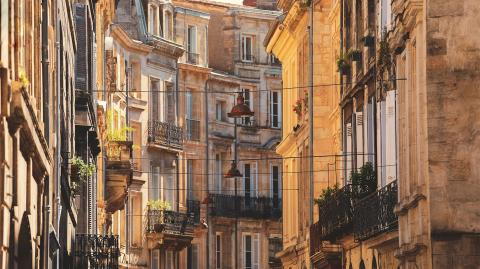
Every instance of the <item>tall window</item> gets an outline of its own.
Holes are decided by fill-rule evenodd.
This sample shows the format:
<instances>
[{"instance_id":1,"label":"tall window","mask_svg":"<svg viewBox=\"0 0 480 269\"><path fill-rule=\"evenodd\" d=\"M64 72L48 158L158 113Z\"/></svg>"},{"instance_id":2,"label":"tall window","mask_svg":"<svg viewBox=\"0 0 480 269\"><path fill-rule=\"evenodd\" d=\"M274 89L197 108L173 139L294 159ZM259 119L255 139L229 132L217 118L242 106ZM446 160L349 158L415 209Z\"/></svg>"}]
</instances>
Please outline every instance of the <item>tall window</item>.
<instances>
[{"instance_id":1,"label":"tall window","mask_svg":"<svg viewBox=\"0 0 480 269\"><path fill-rule=\"evenodd\" d=\"M250 35L242 35L241 42L241 49L242 49L241 53L241 57L242 61L247 62L253 62L254 60L253 52L254 36Z\"/></svg>"},{"instance_id":2,"label":"tall window","mask_svg":"<svg viewBox=\"0 0 480 269\"><path fill-rule=\"evenodd\" d=\"M221 234L219 233L216 234L215 251L215 258L216 269L222 269L222 249L221 238Z\"/></svg>"},{"instance_id":3,"label":"tall window","mask_svg":"<svg viewBox=\"0 0 480 269\"><path fill-rule=\"evenodd\" d=\"M172 20L172 16L170 11L165 11L164 16L163 30L164 38L171 40L172 38L172 24L171 26Z\"/></svg>"},{"instance_id":4,"label":"tall window","mask_svg":"<svg viewBox=\"0 0 480 269\"><path fill-rule=\"evenodd\" d=\"M165 251L164 268L167 269L172 269L176 268L175 265L175 252L173 251Z\"/></svg>"},{"instance_id":5,"label":"tall window","mask_svg":"<svg viewBox=\"0 0 480 269\"><path fill-rule=\"evenodd\" d=\"M166 116L166 121L172 123L176 122L176 113L175 108L176 110L175 103L175 96L173 84L169 82L165 82L166 96L166 101L164 105L166 110L165 113L167 117Z\"/></svg>"},{"instance_id":6,"label":"tall window","mask_svg":"<svg viewBox=\"0 0 480 269\"><path fill-rule=\"evenodd\" d=\"M243 268L246 269L259 269L259 234L244 234L243 237Z\"/></svg>"},{"instance_id":7,"label":"tall window","mask_svg":"<svg viewBox=\"0 0 480 269\"><path fill-rule=\"evenodd\" d=\"M141 246L142 242L142 230L137 228L142 226L142 193L136 193L132 195L129 195L129 212L127 212L129 220L129 241L131 246L135 246L137 247Z\"/></svg>"},{"instance_id":8,"label":"tall window","mask_svg":"<svg viewBox=\"0 0 480 269\"><path fill-rule=\"evenodd\" d=\"M196 26L188 26L187 41L187 62L193 64L198 64L199 58L198 60L197 47L197 30Z\"/></svg>"},{"instance_id":9,"label":"tall window","mask_svg":"<svg viewBox=\"0 0 480 269\"><path fill-rule=\"evenodd\" d=\"M219 121L225 121L225 102L223 101L217 100L216 103L216 120Z\"/></svg>"},{"instance_id":10,"label":"tall window","mask_svg":"<svg viewBox=\"0 0 480 269\"><path fill-rule=\"evenodd\" d=\"M198 269L198 245L196 244L192 244L187 250L187 269Z\"/></svg>"},{"instance_id":11,"label":"tall window","mask_svg":"<svg viewBox=\"0 0 480 269\"><path fill-rule=\"evenodd\" d=\"M160 261L160 251L159 249L155 249L151 251L151 266L149 266L153 269L160 269L159 263Z\"/></svg>"},{"instance_id":12,"label":"tall window","mask_svg":"<svg viewBox=\"0 0 480 269\"><path fill-rule=\"evenodd\" d=\"M160 120L160 87L159 80L151 78L150 81L151 102L151 112L150 119L153 120Z\"/></svg>"},{"instance_id":13,"label":"tall window","mask_svg":"<svg viewBox=\"0 0 480 269\"><path fill-rule=\"evenodd\" d=\"M156 200L160 199L169 202L172 208L175 208L176 204L176 194L175 188L176 184L175 180L176 170L173 166L173 160L162 160L158 162L152 163L151 168L152 173L151 173L149 185L149 200Z\"/></svg>"},{"instance_id":14,"label":"tall window","mask_svg":"<svg viewBox=\"0 0 480 269\"><path fill-rule=\"evenodd\" d=\"M241 91L243 95L244 99L244 103L253 111L253 98L251 90L247 88L243 88ZM242 124L245 125L252 125L252 117L244 117L246 118L242 118Z\"/></svg>"},{"instance_id":15,"label":"tall window","mask_svg":"<svg viewBox=\"0 0 480 269\"><path fill-rule=\"evenodd\" d=\"M280 128L281 126L281 96L279 91L272 91L271 94L271 127L274 128Z\"/></svg>"},{"instance_id":16,"label":"tall window","mask_svg":"<svg viewBox=\"0 0 480 269\"><path fill-rule=\"evenodd\" d=\"M252 197L256 197L257 195L257 176L256 163L246 163L243 168L244 182L244 188L245 202L247 206L249 205L251 196Z\"/></svg>"},{"instance_id":17,"label":"tall window","mask_svg":"<svg viewBox=\"0 0 480 269\"><path fill-rule=\"evenodd\" d=\"M193 200L194 198L193 187L194 189L193 182L193 160L187 160L187 200Z\"/></svg>"},{"instance_id":18,"label":"tall window","mask_svg":"<svg viewBox=\"0 0 480 269\"><path fill-rule=\"evenodd\" d=\"M214 189L216 192L217 193L221 193L222 189L222 180L223 176L222 161L222 154L219 153L215 155L215 177L214 175L215 180L214 185Z\"/></svg>"},{"instance_id":19,"label":"tall window","mask_svg":"<svg viewBox=\"0 0 480 269\"><path fill-rule=\"evenodd\" d=\"M149 30L151 34L159 36L159 27L158 22L159 24L158 15L158 10L157 6L153 5L150 5L149 10Z\"/></svg>"},{"instance_id":20,"label":"tall window","mask_svg":"<svg viewBox=\"0 0 480 269\"><path fill-rule=\"evenodd\" d=\"M280 175L279 166L275 165L271 167L271 185L272 193L271 193L273 200L273 204L274 208L278 208L280 206L281 192L281 182Z\"/></svg>"}]
</instances>

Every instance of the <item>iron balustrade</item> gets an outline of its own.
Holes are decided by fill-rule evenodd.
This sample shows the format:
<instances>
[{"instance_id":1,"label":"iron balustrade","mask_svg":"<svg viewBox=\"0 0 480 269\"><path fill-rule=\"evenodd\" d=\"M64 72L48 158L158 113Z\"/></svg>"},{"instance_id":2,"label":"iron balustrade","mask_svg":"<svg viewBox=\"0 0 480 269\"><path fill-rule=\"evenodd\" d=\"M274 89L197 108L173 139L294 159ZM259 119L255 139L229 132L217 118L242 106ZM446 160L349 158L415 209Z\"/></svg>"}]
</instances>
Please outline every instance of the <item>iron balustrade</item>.
<instances>
[{"instance_id":1,"label":"iron balustrade","mask_svg":"<svg viewBox=\"0 0 480 269\"><path fill-rule=\"evenodd\" d=\"M200 222L200 201L194 200L187 200L187 213L191 214L193 216L193 220L195 224L201 223Z\"/></svg>"},{"instance_id":2,"label":"iron balustrade","mask_svg":"<svg viewBox=\"0 0 480 269\"><path fill-rule=\"evenodd\" d=\"M163 146L181 149L183 148L183 129L171 123L163 122L153 120L155 121L149 121L148 130L148 141L152 143L156 143Z\"/></svg>"},{"instance_id":3,"label":"iron balustrade","mask_svg":"<svg viewBox=\"0 0 480 269\"><path fill-rule=\"evenodd\" d=\"M187 62L191 64L195 65L199 64L199 55L198 53L188 52L187 55Z\"/></svg>"},{"instance_id":4,"label":"iron balustrade","mask_svg":"<svg viewBox=\"0 0 480 269\"><path fill-rule=\"evenodd\" d=\"M178 235L193 236L193 232L194 218L193 214L189 213L183 213L174 211L166 210L151 209L147 209L146 231L150 233L162 233L174 235Z\"/></svg>"},{"instance_id":5,"label":"iron balustrade","mask_svg":"<svg viewBox=\"0 0 480 269\"><path fill-rule=\"evenodd\" d=\"M281 199L277 198L276 199L269 197L257 197L239 196L220 194L209 194L212 202L210 205L210 214L213 216L218 216L232 218L238 217L243 218L266 219L279 219L282 215L282 204Z\"/></svg>"},{"instance_id":6,"label":"iron balustrade","mask_svg":"<svg viewBox=\"0 0 480 269\"><path fill-rule=\"evenodd\" d=\"M354 213L354 238L358 241L362 241L382 233L396 229L398 226L398 217L394 212L394 208L398 201L398 188L397 181L394 181L384 187L360 200L355 204Z\"/></svg>"},{"instance_id":7,"label":"iron balustrade","mask_svg":"<svg viewBox=\"0 0 480 269\"><path fill-rule=\"evenodd\" d=\"M323 241L333 241L345 234L351 232L353 227L354 205L356 201L368 195L373 191L366 186L354 185L349 184L343 187L333 194L331 198L324 201L319 207L319 221L310 226L310 245L311 255L312 255L319 251Z\"/></svg>"},{"instance_id":8,"label":"iron balustrade","mask_svg":"<svg viewBox=\"0 0 480 269\"><path fill-rule=\"evenodd\" d=\"M189 140L196 141L200 141L200 120L186 119L186 139Z\"/></svg>"},{"instance_id":9,"label":"iron balustrade","mask_svg":"<svg viewBox=\"0 0 480 269\"><path fill-rule=\"evenodd\" d=\"M103 269L115 269L119 268L118 263L120 252L119 247L118 236L114 235L83 234L77 234L75 237L74 252L74 260L75 268L84 269L82 268Z\"/></svg>"}]
</instances>

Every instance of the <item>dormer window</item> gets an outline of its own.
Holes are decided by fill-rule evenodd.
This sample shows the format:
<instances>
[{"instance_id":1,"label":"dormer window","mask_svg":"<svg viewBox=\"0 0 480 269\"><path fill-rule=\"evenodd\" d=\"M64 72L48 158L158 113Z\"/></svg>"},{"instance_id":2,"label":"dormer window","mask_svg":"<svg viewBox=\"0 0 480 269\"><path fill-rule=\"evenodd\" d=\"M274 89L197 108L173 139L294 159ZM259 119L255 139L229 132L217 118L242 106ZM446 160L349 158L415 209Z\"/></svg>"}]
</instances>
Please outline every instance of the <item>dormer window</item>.
<instances>
[{"instance_id":1,"label":"dormer window","mask_svg":"<svg viewBox=\"0 0 480 269\"><path fill-rule=\"evenodd\" d=\"M164 17L163 30L164 35L163 37L170 40L172 39L172 15L170 11L166 10L164 13Z\"/></svg>"},{"instance_id":2,"label":"dormer window","mask_svg":"<svg viewBox=\"0 0 480 269\"><path fill-rule=\"evenodd\" d=\"M150 4L148 11L148 28L149 33L155 36L162 37L171 40L173 37L172 25L173 23L172 17L173 18L171 11L167 9L165 5L160 5Z\"/></svg>"},{"instance_id":3,"label":"dormer window","mask_svg":"<svg viewBox=\"0 0 480 269\"><path fill-rule=\"evenodd\" d=\"M148 16L149 22L149 29L148 29L151 34L158 36L160 35L159 30L159 23L158 14L159 14L158 10L158 6L154 5L150 5L149 8L149 12Z\"/></svg>"}]
</instances>

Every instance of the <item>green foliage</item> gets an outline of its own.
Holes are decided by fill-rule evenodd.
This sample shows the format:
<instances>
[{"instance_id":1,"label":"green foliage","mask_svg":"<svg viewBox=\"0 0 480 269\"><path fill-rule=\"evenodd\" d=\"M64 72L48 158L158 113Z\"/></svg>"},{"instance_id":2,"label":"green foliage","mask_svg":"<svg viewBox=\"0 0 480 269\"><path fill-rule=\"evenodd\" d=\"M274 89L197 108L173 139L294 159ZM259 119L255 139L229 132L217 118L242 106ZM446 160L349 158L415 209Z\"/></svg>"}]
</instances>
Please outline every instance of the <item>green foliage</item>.
<instances>
[{"instance_id":1,"label":"green foliage","mask_svg":"<svg viewBox=\"0 0 480 269\"><path fill-rule=\"evenodd\" d=\"M362 194L369 193L375 190L377 186L377 179L375 170L372 164L373 163L367 162L361 167L359 171L353 171L351 174L350 178L352 185L359 186L360 189Z\"/></svg>"},{"instance_id":2,"label":"green foliage","mask_svg":"<svg viewBox=\"0 0 480 269\"><path fill-rule=\"evenodd\" d=\"M106 113L107 121L107 133L106 137L107 141L126 141L128 137L128 132L131 132L135 129L130 127L126 126L119 128L120 129L114 127L112 123L113 121L113 113L114 113L113 109L109 109Z\"/></svg>"},{"instance_id":3,"label":"green foliage","mask_svg":"<svg viewBox=\"0 0 480 269\"><path fill-rule=\"evenodd\" d=\"M332 187L328 187L322 191L321 195L316 199L313 201L320 207L324 206L327 202L334 198L334 196L338 193L339 189L337 184L336 184Z\"/></svg>"},{"instance_id":4,"label":"green foliage","mask_svg":"<svg viewBox=\"0 0 480 269\"><path fill-rule=\"evenodd\" d=\"M360 58L361 58L361 51L357 49L351 48L350 48L347 53L346 58L351 60L354 61Z\"/></svg>"},{"instance_id":5,"label":"green foliage","mask_svg":"<svg viewBox=\"0 0 480 269\"><path fill-rule=\"evenodd\" d=\"M87 177L92 176L96 169L96 166L93 164L89 164L85 163L82 159L78 157L74 157L73 159L72 157L72 166L71 170L72 172L71 176L70 187L73 193L76 194L79 192L80 187L82 183L86 181Z\"/></svg>"},{"instance_id":6,"label":"green foliage","mask_svg":"<svg viewBox=\"0 0 480 269\"><path fill-rule=\"evenodd\" d=\"M387 33L385 28L383 31L382 37L383 36L382 40L379 43L379 47L378 64L379 66L383 66L387 65L387 66L391 63L391 59L390 57L391 53L389 45L387 39Z\"/></svg>"},{"instance_id":7,"label":"green foliage","mask_svg":"<svg viewBox=\"0 0 480 269\"><path fill-rule=\"evenodd\" d=\"M340 72L345 70L349 68L350 68L351 65L350 64L347 57L344 55L342 54L337 58L336 63L337 67L337 71Z\"/></svg>"},{"instance_id":8,"label":"green foliage","mask_svg":"<svg viewBox=\"0 0 480 269\"><path fill-rule=\"evenodd\" d=\"M171 205L168 201L164 201L164 200L159 199L157 200L149 200L147 203L147 207L152 210L171 210Z\"/></svg>"}]
</instances>

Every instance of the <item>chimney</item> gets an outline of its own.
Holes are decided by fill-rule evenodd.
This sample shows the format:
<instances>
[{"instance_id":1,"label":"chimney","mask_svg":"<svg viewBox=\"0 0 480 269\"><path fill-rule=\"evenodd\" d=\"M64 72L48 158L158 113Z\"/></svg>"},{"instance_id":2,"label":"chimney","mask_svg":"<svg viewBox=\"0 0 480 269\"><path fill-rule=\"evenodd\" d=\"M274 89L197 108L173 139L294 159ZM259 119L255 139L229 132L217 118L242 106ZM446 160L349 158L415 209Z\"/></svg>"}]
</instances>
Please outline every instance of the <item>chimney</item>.
<instances>
[{"instance_id":1,"label":"chimney","mask_svg":"<svg viewBox=\"0 0 480 269\"><path fill-rule=\"evenodd\" d=\"M257 7L257 0L243 0L243 5L247 6L256 7Z\"/></svg>"}]
</instances>

